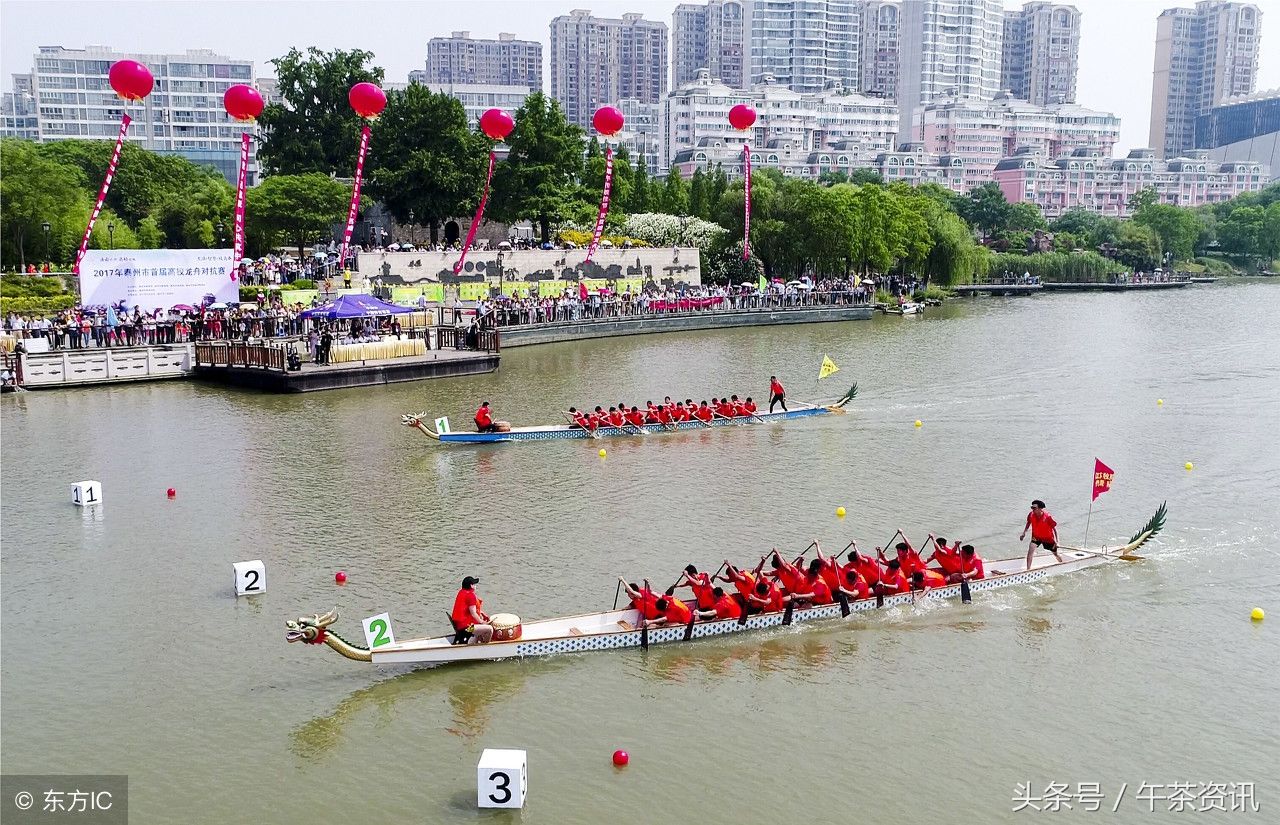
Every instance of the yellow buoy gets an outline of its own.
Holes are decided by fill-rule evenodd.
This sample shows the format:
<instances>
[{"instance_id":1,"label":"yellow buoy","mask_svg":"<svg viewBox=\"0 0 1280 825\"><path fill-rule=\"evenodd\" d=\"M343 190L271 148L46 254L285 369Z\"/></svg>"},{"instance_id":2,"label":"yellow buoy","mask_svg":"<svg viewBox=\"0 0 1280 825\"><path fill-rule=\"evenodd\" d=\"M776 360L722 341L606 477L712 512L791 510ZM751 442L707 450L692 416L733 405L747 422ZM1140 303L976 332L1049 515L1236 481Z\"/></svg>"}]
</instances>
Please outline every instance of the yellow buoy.
<instances>
[{"instance_id":1,"label":"yellow buoy","mask_svg":"<svg viewBox=\"0 0 1280 825\"><path fill-rule=\"evenodd\" d=\"M916 420L913 425L917 428L919 428L923 426L923 422L920 420Z\"/></svg>"},{"instance_id":2,"label":"yellow buoy","mask_svg":"<svg viewBox=\"0 0 1280 825\"><path fill-rule=\"evenodd\" d=\"M1262 621L1265 617L1265 613L1263 609L1259 607L1254 607L1251 612L1251 619L1254 621Z\"/></svg>"},{"instance_id":3,"label":"yellow buoy","mask_svg":"<svg viewBox=\"0 0 1280 825\"><path fill-rule=\"evenodd\" d=\"M1163 406L1164 401L1162 400L1164 399L1157 399L1157 405L1159 406Z\"/></svg>"},{"instance_id":4,"label":"yellow buoy","mask_svg":"<svg viewBox=\"0 0 1280 825\"><path fill-rule=\"evenodd\" d=\"M1194 466L1192 462L1186 462L1184 466L1185 470L1190 471L1192 470Z\"/></svg>"},{"instance_id":5,"label":"yellow buoy","mask_svg":"<svg viewBox=\"0 0 1280 825\"><path fill-rule=\"evenodd\" d=\"M602 448L598 451L599 458L604 458L608 455L606 449Z\"/></svg>"},{"instance_id":6,"label":"yellow buoy","mask_svg":"<svg viewBox=\"0 0 1280 825\"><path fill-rule=\"evenodd\" d=\"M838 506L835 512L837 517L842 518L846 517L846 509L842 506Z\"/></svg>"}]
</instances>

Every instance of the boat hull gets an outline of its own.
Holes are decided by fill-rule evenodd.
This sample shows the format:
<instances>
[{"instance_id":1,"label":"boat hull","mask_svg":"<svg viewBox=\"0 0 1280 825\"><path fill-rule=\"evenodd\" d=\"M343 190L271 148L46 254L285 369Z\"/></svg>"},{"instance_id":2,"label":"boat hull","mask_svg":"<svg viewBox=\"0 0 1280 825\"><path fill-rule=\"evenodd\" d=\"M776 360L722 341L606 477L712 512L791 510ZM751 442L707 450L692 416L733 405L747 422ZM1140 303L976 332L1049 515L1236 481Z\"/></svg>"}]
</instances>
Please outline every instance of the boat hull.
<instances>
[{"instance_id":1,"label":"boat hull","mask_svg":"<svg viewBox=\"0 0 1280 825\"><path fill-rule=\"evenodd\" d=\"M709 426L714 427L768 423L827 414L834 410L826 407L802 407L793 409L785 413L760 413L758 419L752 417L718 418L708 423L697 421L678 422L668 425L650 424L640 428L629 425L621 427L601 427L594 432L601 437L615 437L657 434L669 432L702 430ZM591 438L591 434L580 428L563 425L540 426L542 427L515 428L507 432L484 433L472 432L426 433L444 443L461 444L505 443L524 441L536 441Z\"/></svg>"},{"instance_id":2,"label":"boat hull","mask_svg":"<svg viewBox=\"0 0 1280 825\"><path fill-rule=\"evenodd\" d=\"M428 664L538 657L558 654L641 647L643 633L634 627L640 616L634 608L524 624L525 637L515 641L485 644L451 645L451 636L408 641L372 652L372 662L377 665ZM989 591L1026 584L1116 561L1119 555L1063 548L1064 561L1058 564L1049 557L1039 557L1031 570L1025 570L1025 559L1013 558L988 563L989 578L969 582L974 599ZM691 626L650 628L647 643L651 646L685 641L687 631L690 640L767 629L783 625L784 612L751 615L743 625L736 620L701 622ZM791 621L796 623L842 618L839 603L795 610ZM961 586L956 584L930 590L927 598L948 600L961 598ZM907 593L884 597L884 608L912 604L920 595ZM879 609L874 598L849 602L851 616Z\"/></svg>"}]
</instances>

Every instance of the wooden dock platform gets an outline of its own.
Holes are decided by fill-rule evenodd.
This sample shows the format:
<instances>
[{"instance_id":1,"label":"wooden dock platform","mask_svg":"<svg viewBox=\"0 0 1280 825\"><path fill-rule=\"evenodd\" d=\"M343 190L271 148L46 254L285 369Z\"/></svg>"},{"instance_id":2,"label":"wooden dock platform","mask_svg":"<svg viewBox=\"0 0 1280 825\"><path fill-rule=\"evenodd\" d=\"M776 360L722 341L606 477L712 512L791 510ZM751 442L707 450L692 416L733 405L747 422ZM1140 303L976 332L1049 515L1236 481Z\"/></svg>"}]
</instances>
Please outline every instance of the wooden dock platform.
<instances>
[{"instance_id":1,"label":"wooden dock platform","mask_svg":"<svg viewBox=\"0 0 1280 825\"><path fill-rule=\"evenodd\" d=\"M1018 284L985 283L981 284L963 284L949 287L959 295L975 295L979 294L998 295L1034 295L1044 290L1041 284Z\"/></svg>"}]
</instances>

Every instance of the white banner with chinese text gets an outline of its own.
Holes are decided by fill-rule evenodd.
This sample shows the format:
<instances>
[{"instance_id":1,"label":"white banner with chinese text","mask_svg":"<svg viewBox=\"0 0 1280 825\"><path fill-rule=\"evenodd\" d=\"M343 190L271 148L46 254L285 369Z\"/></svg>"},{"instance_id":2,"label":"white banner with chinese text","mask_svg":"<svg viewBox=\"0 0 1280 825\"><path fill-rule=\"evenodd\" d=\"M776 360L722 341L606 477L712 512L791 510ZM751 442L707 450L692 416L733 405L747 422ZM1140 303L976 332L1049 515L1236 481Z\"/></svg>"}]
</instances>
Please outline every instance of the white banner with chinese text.
<instances>
[{"instance_id":1,"label":"white banner with chinese text","mask_svg":"<svg viewBox=\"0 0 1280 825\"><path fill-rule=\"evenodd\" d=\"M158 308L167 309L180 304L196 306L206 302L234 303L239 301L238 282L229 278L234 254L232 249L182 249L106 250L96 249L86 251L80 267L80 303L85 306L118 305L122 300L130 311L136 306L149 312Z\"/></svg>"}]
</instances>

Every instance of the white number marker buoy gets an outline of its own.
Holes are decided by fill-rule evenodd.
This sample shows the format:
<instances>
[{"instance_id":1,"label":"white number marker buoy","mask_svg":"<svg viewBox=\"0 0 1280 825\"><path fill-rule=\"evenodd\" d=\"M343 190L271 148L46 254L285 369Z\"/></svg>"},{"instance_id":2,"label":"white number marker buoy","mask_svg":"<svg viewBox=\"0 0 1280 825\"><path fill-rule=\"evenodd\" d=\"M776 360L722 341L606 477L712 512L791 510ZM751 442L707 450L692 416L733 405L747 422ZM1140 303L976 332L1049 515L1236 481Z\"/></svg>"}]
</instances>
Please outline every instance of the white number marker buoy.
<instances>
[{"instance_id":1,"label":"white number marker buoy","mask_svg":"<svg viewBox=\"0 0 1280 825\"><path fill-rule=\"evenodd\" d=\"M448 416L436 418L434 423L437 434L445 434L451 432Z\"/></svg>"},{"instance_id":2,"label":"white number marker buoy","mask_svg":"<svg viewBox=\"0 0 1280 825\"><path fill-rule=\"evenodd\" d=\"M102 498L102 491L100 481L86 480L71 485L72 503L78 506L87 506L100 503Z\"/></svg>"},{"instance_id":3,"label":"white number marker buoy","mask_svg":"<svg viewBox=\"0 0 1280 825\"><path fill-rule=\"evenodd\" d=\"M363 629L367 647L371 650L396 643L391 625L389 613L383 613L363 619Z\"/></svg>"},{"instance_id":4,"label":"white number marker buoy","mask_svg":"<svg viewBox=\"0 0 1280 825\"><path fill-rule=\"evenodd\" d=\"M494 749L486 748L483 752L477 767L478 795L477 799L479 808L522 808L527 794L528 782L527 756L525 750L515 749Z\"/></svg>"},{"instance_id":5,"label":"white number marker buoy","mask_svg":"<svg viewBox=\"0 0 1280 825\"><path fill-rule=\"evenodd\" d=\"M254 560L233 563L235 592L237 596L248 595L253 595L264 592L266 588L266 576L264 563L260 560Z\"/></svg>"}]
</instances>

